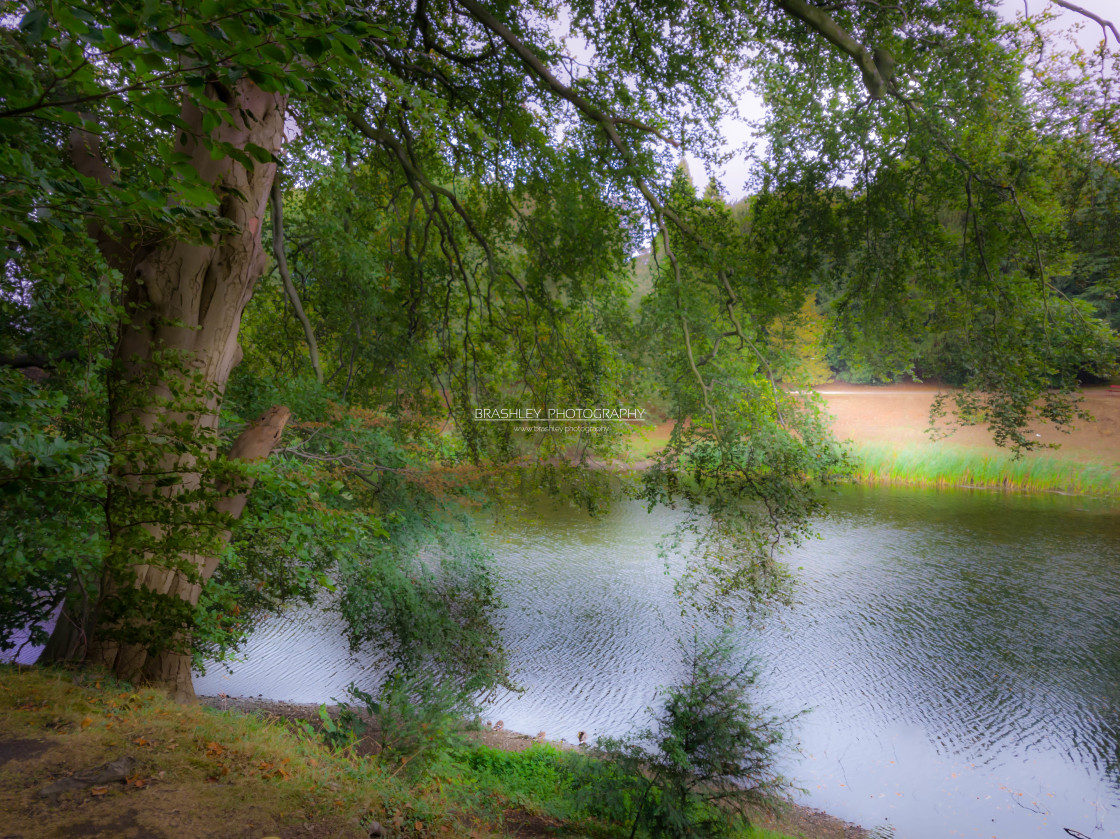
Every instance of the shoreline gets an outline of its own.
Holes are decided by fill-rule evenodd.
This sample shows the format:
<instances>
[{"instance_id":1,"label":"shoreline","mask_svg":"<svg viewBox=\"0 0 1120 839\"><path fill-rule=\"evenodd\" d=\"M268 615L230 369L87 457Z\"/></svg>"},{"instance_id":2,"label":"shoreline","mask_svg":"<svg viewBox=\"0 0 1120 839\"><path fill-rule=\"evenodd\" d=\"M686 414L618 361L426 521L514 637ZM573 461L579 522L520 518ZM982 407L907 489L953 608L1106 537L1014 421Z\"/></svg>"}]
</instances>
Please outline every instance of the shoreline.
<instances>
[{"instance_id":1,"label":"shoreline","mask_svg":"<svg viewBox=\"0 0 1120 839\"><path fill-rule=\"evenodd\" d=\"M938 489L975 490L1032 494L1053 494L1096 499L1115 503L1120 497L1120 466L1088 463L1078 459L1045 452L1030 453L1017 460L1007 451L995 452L953 444L920 446L912 443L867 443L848 440L847 445L854 467L852 474L843 483L865 486L895 486Z\"/></svg>"},{"instance_id":2,"label":"shoreline","mask_svg":"<svg viewBox=\"0 0 1120 839\"><path fill-rule=\"evenodd\" d=\"M1120 498L1120 396L1104 386L1082 388L1079 395L1094 421L1079 423L1066 433L1046 424L1030 430L1038 444L1060 446L1028 452L1016 460L1009 450L995 445L986 426L957 427L941 439L929 438L929 409L937 394L954 390L930 384L853 385L838 381L812 388L824 401L834 438L853 454L854 473L845 482L865 486L905 486L941 489L979 489L1009 492L1050 493L1111 499ZM640 469L651 464L651 455L668 441L672 421L645 427L633 436L630 469ZM943 432L951 427L941 423Z\"/></svg>"},{"instance_id":3,"label":"shoreline","mask_svg":"<svg viewBox=\"0 0 1120 839\"><path fill-rule=\"evenodd\" d=\"M796 839L870 839L871 833L861 826L843 820L816 808L790 801L784 806L779 814L760 810L751 814L752 822L765 829L784 833ZM319 707L325 707L334 717L339 705L285 702L258 697L237 697L222 695L198 695L199 704L216 710L262 715L267 718L302 719L314 722L319 718ZM514 731L486 729L467 731L468 738L491 748L502 751L524 751L536 744L546 744L560 750L576 750L580 747L563 739L549 740Z\"/></svg>"}]
</instances>

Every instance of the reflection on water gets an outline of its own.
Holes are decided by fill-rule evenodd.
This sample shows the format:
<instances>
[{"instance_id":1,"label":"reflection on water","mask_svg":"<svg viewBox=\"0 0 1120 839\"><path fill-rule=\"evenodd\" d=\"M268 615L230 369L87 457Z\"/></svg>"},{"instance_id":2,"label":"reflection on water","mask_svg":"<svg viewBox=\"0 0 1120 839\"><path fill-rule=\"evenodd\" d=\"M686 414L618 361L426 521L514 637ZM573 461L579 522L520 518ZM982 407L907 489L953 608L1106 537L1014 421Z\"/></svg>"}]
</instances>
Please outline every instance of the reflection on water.
<instances>
[{"instance_id":1,"label":"reflection on water","mask_svg":"<svg viewBox=\"0 0 1120 839\"><path fill-rule=\"evenodd\" d=\"M744 645L763 665L762 700L783 716L810 707L794 732L801 751L790 758L785 771L810 792L808 803L871 827L893 828L901 838L1066 836L1064 826L1095 838L1120 835L1120 517L1081 499L977 493L847 489L837 494L821 536L790 557L799 577L798 604L744 634ZM680 614L657 542L680 515L664 508L648 515L640 504L622 504L598 520L568 509L536 509L496 522L491 535L504 600L501 627L524 693L499 697L488 713L511 729L573 739L580 728L597 735L623 733L644 718L658 688L678 678L681 658L675 638L691 636L696 618ZM351 679L367 684L377 678L377 662L351 660L332 615L306 613L264 626L231 677L216 669L196 683L201 693L262 694L273 698L318 702L340 695Z\"/></svg>"}]
</instances>

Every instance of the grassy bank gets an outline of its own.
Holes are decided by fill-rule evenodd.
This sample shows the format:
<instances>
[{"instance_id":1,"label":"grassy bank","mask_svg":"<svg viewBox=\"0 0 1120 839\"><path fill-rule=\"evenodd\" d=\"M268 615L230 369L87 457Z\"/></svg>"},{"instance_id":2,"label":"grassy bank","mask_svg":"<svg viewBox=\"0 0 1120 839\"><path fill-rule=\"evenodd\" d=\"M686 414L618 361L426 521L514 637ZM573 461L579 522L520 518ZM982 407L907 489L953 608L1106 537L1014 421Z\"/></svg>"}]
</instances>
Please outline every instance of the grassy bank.
<instances>
[{"instance_id":1,"label":"grassy bank","mask_svg":"<svg viewBox=\"0 0 1120 839\"><path fill-rule=\"evenodd\" d=\"M1029 492L1057 492L1084 495L1120 497L1120 472L1115 465L1094 465L1054 456L1032 454L1016 459L1009 453L946 445L894 445L858 443L851 446L855 469L854 480L860 483L932 487L977 487Z\"/></svg>"},{"instance_id":2,"label":"grassy bank","mask_svg":"<svg viewBox=\"0 0 1120 839\"><path fill-rule=\"evenodd\" d=\"M880 443L854 442L848 444L855 470L851 479L860 484L948 488L957 487L984 488L1023 492L1051 492L1120 498L1120 450L1112 463L1093 464L1060 455L1029 454L1017 459L1007 451L953 445L942 442L935 444ZM630 450L630 461L642 463L652 457L667 443L668 431L663 428L634 435Z\"/></svg>"},{"instance_id":3,"label":"grassy bank","mask_svg":"<svg viewBox=\"0 0 1120 839\"><path fill-rule=\"evenodd\" d=\"M5 835L13 837L141 835L151 837L335 837L353 839L360 837L627 836L628 827L586 817L570 790L572 761L590 758L541 743L516 753L467 742L449 749L421 773L409 773L398 760L388 761L357 748L327 749L315 732L283 718L209 708L176 706L158 693L67 671L23 669L0 667L0 811L5 812ZM44 796L56 781L110 763L118 772ZM789 835L755 828L740 832L741 839L790 839ZM797 832L797 836L834 835Z\"/></svg>"}]
</instances>

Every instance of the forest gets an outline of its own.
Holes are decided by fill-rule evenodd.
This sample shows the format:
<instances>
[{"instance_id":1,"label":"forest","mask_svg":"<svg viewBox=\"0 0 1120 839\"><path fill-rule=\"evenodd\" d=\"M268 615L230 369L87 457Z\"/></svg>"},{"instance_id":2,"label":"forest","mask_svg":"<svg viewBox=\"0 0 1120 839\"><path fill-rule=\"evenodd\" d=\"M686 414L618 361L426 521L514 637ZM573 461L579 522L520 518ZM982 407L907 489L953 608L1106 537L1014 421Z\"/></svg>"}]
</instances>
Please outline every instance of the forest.
<instances>
[{"instance_id":1,"label":"forest","mask_svg":"<svg viewBox=\"0 0 1120 839\"><path fill-rule=\"evenodd\" d=\"M679 589L690 608L782 600L791 582L782 549L811 535L824 487L852 468L809 385L823 375L854 382L937 381L954 388L937 409L980 427L1016 455L1035 449L1034 425L1065 427L1089 419L1077 396L1082 384L1109 382L1120 360L1120 44L1115 25L1065 1L1011 12L984 0L591 3L303 0L167 2L6 2L0 21L0 565L0 648L45 644L40 662L84 662L190 702L193 668L234 656L260 621L296 603L331 603L353 649L379 649L402 678L425 674L466 696L513 683L493 616L499 599L473 514L539 492L596 514L622 495L688 508L689 558ZM638 409L673 428L668 441L640 471L625 467L631 428L623 421L550 432L476 419L506 408ZM746 91L761 101L745 198L714 176L733 152L720 133ZM1088 50L1053 27L1062 9L1090 33Z\"/></svg>"}]
</instances>

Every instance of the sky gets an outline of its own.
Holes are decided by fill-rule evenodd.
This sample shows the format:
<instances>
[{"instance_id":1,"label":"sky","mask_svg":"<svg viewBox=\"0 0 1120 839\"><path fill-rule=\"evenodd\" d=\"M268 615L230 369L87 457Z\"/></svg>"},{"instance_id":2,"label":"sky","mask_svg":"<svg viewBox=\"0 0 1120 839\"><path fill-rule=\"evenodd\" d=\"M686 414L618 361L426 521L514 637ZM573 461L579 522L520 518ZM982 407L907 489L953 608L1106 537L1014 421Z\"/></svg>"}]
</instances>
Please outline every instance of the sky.
<instances>
[{"instance_id":1,"label":"sky","mask_svg":"<svg viewBox=\"0 0 1120 839\"><path fill-rule=\"evenodd\" d=\"M724 135L728 142L728 150L741 149L751 142L753 136L744 121L762 117L761 103L753 97L749 96L738 103L743 120L725 120L721 126ZM717 174L728 201L735 201L746 195L746 183L749 173L749 165L745 152L738 152ZM1075 36L1082 48L1089 52L1097 46L1102 36L1102 28L1091 20L1073 12L1055 7L1059 14L1054 26L1061 28L1081 26ZM1120 26L1120 0L1078 0L1077 5ZM700 192L707 183L709 175L697 158L686 155L692 178ZM1002 0L1001 13L1009 20L1013 20L1017 14L1021 16L1024 8L1024 0ZM1025 0L1025 4L1032 15L1041 13L1048 4L1045 0ZM1110 37L1110 48L1116 49L1118 44Z\"/></svg>"}]
</instances>

